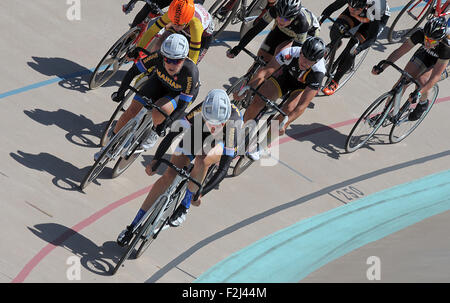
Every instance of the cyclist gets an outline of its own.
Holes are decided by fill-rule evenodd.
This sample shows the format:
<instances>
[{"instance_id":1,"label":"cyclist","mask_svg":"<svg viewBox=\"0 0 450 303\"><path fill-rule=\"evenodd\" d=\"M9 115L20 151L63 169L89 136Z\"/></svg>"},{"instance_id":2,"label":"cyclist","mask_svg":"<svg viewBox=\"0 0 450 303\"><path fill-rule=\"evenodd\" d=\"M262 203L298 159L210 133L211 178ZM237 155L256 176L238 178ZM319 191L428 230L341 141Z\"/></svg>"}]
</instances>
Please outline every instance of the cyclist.
<instances>
[{"instance_id":1,"label":"cyclist","mask_svg":"<svg viewBox=\"0 0 450 303\"><path fill-rule=\"evenodd\" d=\"M143 22L148 15L151 19L157 16L159 12L153 10L150 4L153 3L157 5L160 9L162 9L168 6L169 6L172 1L173 0L145 0L146 4L144 6L138 13L134 19L130 27L133 27ZM124 4L122 7L123 12L126 14L130 13L134 8L135 3L139 0L136 0L129 4L131 5ZM204 0L195 0L194 3L202 4L203 6Z\"/></svg>"},{"instance_id":2,"label":"cyclist","mask_svg":"<svg viewBox=\"0 0 450 303\"><path fill-rule=\"evenodd\" d=\"M167 13L160 17L143 35L137 46L143 48L147 48L151 40L164 28L165 32L158 39L152 49L153 52L158 49L167 36L173 33L180 33L186 36L190 40L189 54L189 58L197 64L199 63L206 53L212 41L212 34L214 30L214 25L211 16L203 6L199 4L194 4L194 0L173 0L170 5Z\"/></svg>"},{"instance_id":3,"label":"cyclist","mask_svg":"<svg viewBox=\"0 0 450 303\"><path fill-rule=\"evenodd\" d=\"M272 58L281 48L291 46L293 41L295 46L300 46L308 36L319 36L320 26L315 15L307 9L301 5L301 0L278 0L276 4L270 7L267 11L260 19L256 20L253 27L243 36L238 45L227 51L227 55L230 59L236 57L244 47L274 19L276 20L274 26L262 44L258 52L258 56L262 56L265 62L269 62Z\"/></svg>"},{"instance_id":4,"label":"cyclist","mask_svg":"<svg viewBox=\"0 0 450 303\"><path fill-rule=\"evenodd\" d=\"M151 176L156 173L151 169L157 161L162 158L171 145L172 141L183 132L183 137L174 154L171 158L171 162L178 167L186 166L195 159L193 168L191 172L191 177L199 181L204 179L209 166L219 163L218 169L203 189L197 201L192 201L193 195L198 189L194 183L189 182L184 198L169 220L170 226L177 227L184 221L191 203L195 206L199 206L203 197L223 180L232 161L236 154L238 146L237 134L241 129L243 122L239 111L230 101L226 92L220 89L214 89L209 92L204 101L191 110L179 124L181 130L170 132L159 145L153 161L146 168L146 173ZM155 182L133 221L117 238L117 243L121 246L127 245L132 236L131 230L139 221L160 195L164 193L177 174L171 169L166 169L165 173ZM206 144L210 149L205 148Z\"/></svg>"},{"instance_id":5,"label":"cyclist","mask_svg":"<svg viewBox=\"0 0 450 303\"><path fill-rule=\"evenodd\" d=\"M337 10L348 4L348 7L340 14L330 31L330 36L332 45L341 35L340 28L344 27L348 29L353 28L360 25L356 33L358 40L351 38L341 55L343 58L338 66L337 71L329 85L323 89L324 94L331 95L335 92L339 85L340 79L352 68L356 56L362 51L368 48L375 43L378 36L388 21L390 14L388 5L386 0L336 0L323 11L320 20L321 25L327 17ZM360 43L355 49L354 46L358 43Z\"/></svg>"},{"instance_id":6,"label":"cyclist","mask_svg":"<svg viewBox=\"0 0 450 303\"><path fill-rule=\"evenodd\" d=\"M420 118L423 113L428 107L429 102L427 98L428 91L439 81L446 68L449 63L450 55L450 43L447 34L448 27L447 23L443 17L436 17L429 20L424 27L417 30L398 48L391 53L386 60L395 62L412 49L415 45L420 44L421 46L414 54L405 67L405 71L409 73L413 78L417 79L422 86L418 96L419 103L409 116L409 120L414 121ZM378 75L385 69L384 64L379 70L376 65L372 70L373 74Z\"/></svg>"},{"instance_id":7,"label":"cyclist","mask_svg":"<svg viewBox=\"0 0 450 303\"><path fill-rule=\"evenodd\" d=\"M160 51L153 53L144 59L140 60L127 72L120 86L118 94L122 94L126 90L134 77L146 71L150 71L150 76L139 93L151 99L159 105L169 116L166 120L163 115L156 110L152 111L153 123L156 128L156 132L152 131L147 140L144 141L141 147L146 150L152 147L156 142L158 138L172 122L182 117L185 113L184 111L190 103L194 101L198 93L199 87L199 72L197 67L191 59L187 58L189 48L189 44L186 38L180 34L172 34L162 44ZM145 102L137 93L131 104L118 120L110 136L111 137L119 131L126 123L140 112ZM95 158L101 153L97 152Z\"/></svg>"},{"instance_id":8,"label":"cyclist","mask_svg":"<svg viewBox=\"0 0 450 303\"><path fill-rule=\"evenodd\" d=\"M324 57L326 46L324 42L320 37L308 37L301 47L290 47L283 50L278 54L249 81L248 85L255 88L260 86L259 92L269 99L275 100L289 94L288 100L284 105L282 109L288 116L288 121L282 129L280 129L279 136L283 135L288 125L297 119L306 109L311 101L317 94L326 71ZM256 95L244 114L244 122L254 119L257 115L264 107L265 103ZM260 147L248 154L252 160L258 160L260 156ZM277 119L280 123L284 118L280 115ZM274 139L269 137L268 143Z\"/></svg>"}]
</instances>

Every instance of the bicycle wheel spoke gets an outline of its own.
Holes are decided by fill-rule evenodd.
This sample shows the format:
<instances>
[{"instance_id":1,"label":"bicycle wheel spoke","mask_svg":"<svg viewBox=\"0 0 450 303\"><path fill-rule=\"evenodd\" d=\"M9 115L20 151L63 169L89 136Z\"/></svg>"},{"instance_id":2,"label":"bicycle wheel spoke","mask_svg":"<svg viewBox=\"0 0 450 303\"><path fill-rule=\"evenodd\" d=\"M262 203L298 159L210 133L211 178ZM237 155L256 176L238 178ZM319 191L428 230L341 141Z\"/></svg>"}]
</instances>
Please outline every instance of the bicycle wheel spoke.
<instances>
[{"instance_id":1,"label":"bicycle wheel spoke","mask_svg":"<svg viewBox=\"0 0 450 303\"><path fill-rule=\"evenodd\" d=\"M369 141L379 128L384 122L392 106L392 103L389 104L388 108L385 108L387 102L392 94L386 93L379 98L369 106L369 107L362 115L356 123L347 138L346 147L347 152L352 152L356 150L361 147Z\"/></svg>"},{"instance_id":2,"label":"bicycle wheel spoke","mask_svg":"<svg viewBox=\"0 0 450 303\"><path fill-rule=\"evenodd\" d=\"M403 113L399 120L393 125L389 137L390 143L397 143L401 141L411 134L425 118L431 109L437 97L439 91L438 86L435 85L428 93L429 104L427 109L418 120L414 121L410 121L408 117L410 112L412 111L412 107L404 113Z\"/></svg>"}]
</instances>

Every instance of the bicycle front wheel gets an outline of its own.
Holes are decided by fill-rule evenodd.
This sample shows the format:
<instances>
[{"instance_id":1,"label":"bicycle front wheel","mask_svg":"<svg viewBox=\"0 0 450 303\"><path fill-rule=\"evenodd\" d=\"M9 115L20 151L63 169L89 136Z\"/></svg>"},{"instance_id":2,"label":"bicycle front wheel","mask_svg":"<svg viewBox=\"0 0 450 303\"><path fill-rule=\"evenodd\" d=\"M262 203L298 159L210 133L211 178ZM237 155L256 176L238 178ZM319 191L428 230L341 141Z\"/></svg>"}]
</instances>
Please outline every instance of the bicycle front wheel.
<instances>
[{"instance_id":1,"label":"bicycle front wheel","mask_svg":"<svg viewBox=\"0 0 450 303\"><path fill-rule=\"evenodd\" d=\"M132 122L134 123L129 123L125 126L119 132L110 142L104 149L102 153L99 157L81 182L80 187L82 190L88 186L91 182L97 178L97 177L110 161L114 159L117 154L122 150L126 142L125 141L130 133L132 132L137 122Z\"/></svg>"},{"instance_id":2,"label":"bicycle front wheel","mask_svg":"<svg viewBox=\"0 0 450 303\"><path fill-rule=\"evenodd\" d=\"M213 36L213 41L218 38L218 37L235 17L241 0L236 0L232 8L228 10L225 10L224 7L228 2L234 0L217 0L211 7L208 11L211 15L213 20L212 21L214 25L214 29L218 29L213 33L212 38Z\"/></svg>"},{"instance_id":3,"label":"bicycle front wheel","mask_svg":"<svg viewBox=\"0 0 450 303\"><path fill-rule=\"evenodd\" d=\"M133 99L135 95L135 93L134 92L130 90L125 96L124 98L116 108L109 120L107 125L103 133L100 143L101 146L105 146L111 138L110 139L109 135L117 122L119 113L126 111L127 108ZM138 91L143 87L145 83L148 79L149 78L145 76L140 79L139 78L135 86L135 87Z\"/></svg>"},{"instance_id":4,"label":"bicycle front wheel","mask_svg":"<svg viewBox=\"0 0 450 303\"><path fill-rule=\"evenodd\" d=\"M403 42L412 33L414 29L418 27L423 21L433 10L433 4L424 12L421 17L420 14L424 8L422 4L420 4L421 0L411 0L405 5L392 24L388 33L388 42L393 43Z\"/></svg>"},{"instance_id":5,"label":"bicycle front wheel","mask_svg":"<svg viewBox=\"0 0 450 303\"><path fill-rule=\"evenodd\" d=\"M137 245L142 239L146 231L148 231L151 227L161 210L165 203L155 203L150 210L151 213L145 222L138 230L136 234L131 243L127 247L125 252L120 259L113 270L112 275L114 275L122 265L130 256L134 249Z\"/></svg>"},{"instance_id":6,"label":"bicycle front wheel","mask_svg":"<svg viewBox=\"0 0 450 303\"><path fill-rule=\"evenodd\" d=\"M345 148L348 153L354 152L368 142L376 132L385 120L391 109L393 105L392 98L392 94L388 92L382 95L367 108L361 116L353 127L350 133L347 138ZM385 107L388 100L389 104Z\"/></svg>"},{"instance_id":7,"label":"bicycle front wheel","mask_svg":"<svg viewBox=\"0 0 450 303\"><path fill-rule=\"evenodd\" d=\"M353 64L351 67L345 74L340 81L339 84L338 89L337 87L336 92L342 88L350 79L356 72L361 65L362 63L365 59L368 53L370 48L367 48L356 56Z\"/></svg>"},{"instance_id":8,"label":"bicycle front wheel","mask_svg":"<svg viewBox=\"0 0 450 303\"><path fill-rule=\"evenodd\" d=\"M117 40L104 56L98 64L91 76L89 83L89 88L92 90L97 88L105 84L108 80L112 78L119 69L124 62L124 57L127 52L130 48L131 44L139 34L141 30L137 27L134 27Z\"/></svg>"},{"instance_id":9,"label":"bicycle front wheel","mask_svg":"<svg viewBox=\"0 0 450 303\"><path fill-rule=\"evenodd\" d=\"M434 104L439 92L437 84L431 88L428 94L429 105L427 109L418 120L414 121L409 121L408 117L413 108L410 106L409 110L406 110L398 120L392 127L389 135L389 139L390 143L397 143L401 141L411 134L425 118L431 109Z\"/></svg>"}]
</instances>

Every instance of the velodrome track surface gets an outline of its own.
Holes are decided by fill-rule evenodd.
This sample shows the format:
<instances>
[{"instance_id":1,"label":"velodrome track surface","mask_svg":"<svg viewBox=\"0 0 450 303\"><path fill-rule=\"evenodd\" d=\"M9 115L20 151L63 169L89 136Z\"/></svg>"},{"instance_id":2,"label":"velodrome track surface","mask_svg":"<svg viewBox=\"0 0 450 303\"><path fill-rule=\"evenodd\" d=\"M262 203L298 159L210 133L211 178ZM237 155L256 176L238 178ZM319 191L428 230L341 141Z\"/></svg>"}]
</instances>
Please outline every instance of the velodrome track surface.
<instances>
[{"instance_id":1,"label":"velodrome track surface","mask_svg":"<svg viewBox=\"0 0 450 303\"><path fill-rule=\"evenodd\" d=\"M450 146L449 135L450 89L448 80L439 83L440 92L438 101L420 127L404 141L395 145L387 144L386 130L381 131L378 142L350 154L345 153L344 142L354 122L371 101L390 88L399 76L391 69L376 77L370 74L371 67L398 46L387 44L384 33L352 80L334 96L313 99L314 109L308 109L288 130L287 135L281 138L275 166L266 167L255 165L239 177L225 179L218 190L207 195L199 208L192 207L182 228L166 230L140 259L127 261L115 276L108 274L123 252L115 243L116 236L133 218L150 187L159 176L147 177L143 166L150 161L154 150L144 155L123 175L116 179L109 179L110 168L82 193L76 188L92 163L101 132L115 105L109 98L123 76L124 70L103 87L93 91L88 91L89 70L94 68L109 47L126 29L133 16L123 14L120 9L121 1L81 1L81 21L69 21L66 17L67 1L41 0L29 1L25 6L13 0L2 0L0 4L0 34L3 38L1 52L0 125L3 131L0 149L0 203L2 210L0 225L0 282L67 282L68 258L75 255L81 259L81 282L216 282L226 281L255 282L265 281L312 282L367 282L368 258L375 255L381 260L381 282L450 282L449 193ZM202 86L197 102L211 89L223 87L234 77L242 75L251 62L244 53L232 60L225 58L225 49L236 44L238 27L231 27L224 33L222 41L213 45L199 67ZM303 0L304 4L319 16L326 4L321 1ZM390 6L394 8L389 26L404 1L390 0ZM248 47L256 51L265 35L259 35ZM328 24L322 27L323 38L328 39ZM403 67L412 53L399 62ZM243 262L234 263L231 255Z\"/></svg>"}]
</instances>

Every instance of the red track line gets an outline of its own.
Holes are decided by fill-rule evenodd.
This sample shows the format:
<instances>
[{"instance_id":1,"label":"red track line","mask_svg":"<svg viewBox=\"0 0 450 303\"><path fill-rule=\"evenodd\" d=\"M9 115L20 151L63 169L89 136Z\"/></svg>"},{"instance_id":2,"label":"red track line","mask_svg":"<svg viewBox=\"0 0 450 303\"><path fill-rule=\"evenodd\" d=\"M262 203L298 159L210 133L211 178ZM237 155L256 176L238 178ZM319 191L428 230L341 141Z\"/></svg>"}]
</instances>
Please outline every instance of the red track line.
<instances>
[{"instance_id":1,"label":"red track line","mask_svg":"<svg viewBox=\"0 0 450 303\"><path fill-rule=\"evenodd\" d=\"M12 283L19 283L24 281L35 267L49 254L58 246L60 245L76 233L80 231L98 220L113 210L147 193L148 193L153 185L151 185L110 204L74 226L55 240L50 243L46 246L28 262L18 275L13 279ZM325 126L317 127L317 128L295 134L291 137L285 137L279 140L280 145L291 141L300 138L332 129L348 125L356 122L357 118ZM450 96L437 99L436 103L450 101Z\"/></svg>"}]
</instances>

